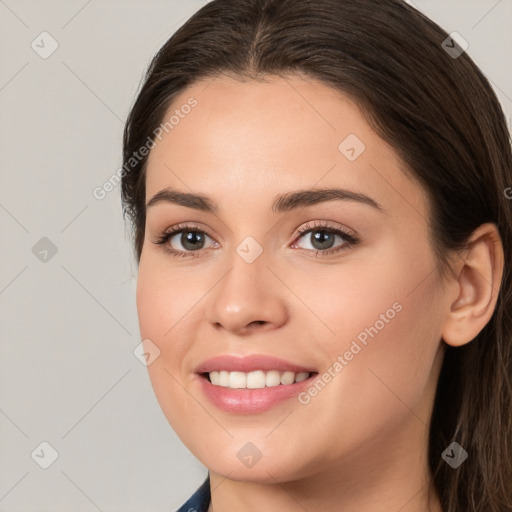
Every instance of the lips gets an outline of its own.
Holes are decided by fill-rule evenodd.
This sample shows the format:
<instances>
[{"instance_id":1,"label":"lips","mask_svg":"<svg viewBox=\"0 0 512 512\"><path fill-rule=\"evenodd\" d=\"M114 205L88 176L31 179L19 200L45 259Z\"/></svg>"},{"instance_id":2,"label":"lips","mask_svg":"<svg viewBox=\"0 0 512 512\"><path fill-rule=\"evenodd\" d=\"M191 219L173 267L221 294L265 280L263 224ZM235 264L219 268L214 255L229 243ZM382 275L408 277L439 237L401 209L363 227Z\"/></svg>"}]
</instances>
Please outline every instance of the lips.
<instances>
[{"instance_id":1,"label":"lips","mask_svg":"<svg viewBox=\"0 0 512 512\"><path fill-rule=\"evenodd\" d=\"M239 414L250 414L261 413L295 397L308 386L319 375L315 369L270 356L256 354L251 356L240 357L229 355L218 356L207 360L200 364L195 370L198 376L196 381L205 397L209 399L214 405L224 411ZM229 381L224 380L229 374ZM265 383L262 381L265 374Z\"/></svg>"},{"instance_id":2,"label":"lips","mask_svg":"<svg viewBox=\"0 0 512 512\"><path fill-rule=\"evenodd\" d=\"M276 370L280 372L290 372L299 373L303 372L316 373L316 369L299 365L276 357L259 354L255 354L247 356L243 356L223 355L208 359L200 364L194 371L199 374L209 373L214 371L242 372L246 373L259 370L264 371Z\"/></svg>"}]
</instances>

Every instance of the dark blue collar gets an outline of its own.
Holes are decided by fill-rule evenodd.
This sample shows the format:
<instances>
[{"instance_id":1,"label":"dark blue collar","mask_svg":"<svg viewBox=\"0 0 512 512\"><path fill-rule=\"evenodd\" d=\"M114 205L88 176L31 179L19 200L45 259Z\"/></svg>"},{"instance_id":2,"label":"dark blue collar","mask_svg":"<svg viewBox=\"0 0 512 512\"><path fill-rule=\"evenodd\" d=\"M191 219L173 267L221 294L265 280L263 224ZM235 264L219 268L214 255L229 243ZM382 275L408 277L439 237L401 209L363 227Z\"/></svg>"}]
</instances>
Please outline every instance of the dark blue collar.
<instances>
[{"instance_id":1,"label":"dark blue collar","mask_svg":"<svg viewBox=\"0 0 512 512\"><path fill-rule=\"evenodd\" d=\"M203 483L195 492L184 505L183 505L175 512L207 512L210 502L211 497L210 492L210 485L209 472L206 479Z\"/></svg>"}]
</instances>

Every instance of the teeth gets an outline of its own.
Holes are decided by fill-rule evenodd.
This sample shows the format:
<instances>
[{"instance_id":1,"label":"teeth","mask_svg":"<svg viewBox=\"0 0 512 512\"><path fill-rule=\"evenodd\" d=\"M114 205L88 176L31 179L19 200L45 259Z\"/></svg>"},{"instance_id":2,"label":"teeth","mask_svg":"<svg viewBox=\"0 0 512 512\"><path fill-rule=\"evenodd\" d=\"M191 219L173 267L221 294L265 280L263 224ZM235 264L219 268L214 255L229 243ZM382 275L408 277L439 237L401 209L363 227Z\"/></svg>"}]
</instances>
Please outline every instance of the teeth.
<instances>
[{"instance_id":1,"label":"teeth","mask_svg":"<svg viewBox=\"0 0 512 512\"><path fill-rule=\"evenodd\" d=\"M236 371L231 372L225 371L213 371L209 373L210 380L213 385L228 387L232 389L241 389L245 388L252 389L258 389L266 387L274 387L280 385L288 385L306 380L310 376L310 372L300 372L296 373L289 371L281 373L275 370L265 372L260 370L245 373Z\"/></svg>"},{"instance_id":2,"label":"teeth","mask_svg":"<svg viewBox=\"0 0 512 512\"><path fill-rule=\"evenodd\" d=\"M296 377L294 372L291 372L287 371L289 372L284 372L281 376L280 380L281 384L286 385L294 383Z\"/></svg>"}]
</instances>

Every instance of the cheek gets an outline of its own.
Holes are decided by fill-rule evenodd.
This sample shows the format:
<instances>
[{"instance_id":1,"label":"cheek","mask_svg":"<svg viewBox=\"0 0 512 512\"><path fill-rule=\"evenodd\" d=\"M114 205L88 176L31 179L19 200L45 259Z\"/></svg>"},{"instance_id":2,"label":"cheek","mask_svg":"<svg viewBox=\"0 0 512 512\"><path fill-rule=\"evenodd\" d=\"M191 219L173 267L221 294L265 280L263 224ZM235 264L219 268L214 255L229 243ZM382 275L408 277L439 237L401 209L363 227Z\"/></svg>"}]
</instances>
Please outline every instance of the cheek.
<instances>
[{"instance_id":1,"label":"cheek","mask_svg":"<svg viewBox=\"0 0 512 512\"><path fill-rule=\"evenodd\" d=\"M318 420L331 427L333 436L342 431L356 444L366 439L376 438L384 431L390 432L415 415L424 423L429 422L428 396L435 383L435 375L432 371L441 336L441 316L436 295L433 273L429 278L430 265L423 266L373 266L374 272L353 272L336 282L330 281L328 293L332 300L323 299L322 318L336 334L318 340L329 357L331 372L337 376L311 402ZM353 429L344 422L346 418L352 418L359 427ZM325 404L340 404L333 409ZM337 360L341 365L334 366Z\"/></svg>"},{"instance_id":2,"label":"cheek","mask_svg":"<svg viewBox=\"0 0 512 512\"><path fill-rule=\"evenodd\" d=\"M160 340L171 327L174 297L170 290L166 290L164 283L163 275L158 280L157 271L140 267L138 276L136 297L137 309L140 329L142 337L156 340ZM165 317L162 312L167 310Z\"/></svg>"},{"instance_id":3,"label":"cheek","mask_svg":"<svg viewBox=\"0 0 512 512\"><path fill-rule=\"evenodd\" d=\"M205 292L194 284L194 276L190 273L182 273L175 271L171 272L149 259L139 266L136 296L137 308L141 337L150 339L158 345L164 357L170 346L179 351L179 342L185 338L179 335L190 322L201 296Z\"/></svg>"},{"instance_id":4,"label":"cheek","mask_svg":"<svg viewBox=\"0 0 512 512\"><path fill-rule=\"evenodd\" d=\"M196 402L190 398L187 388L188 384L182 372L183 362L187 352L186 334L184 331L194 314L193 305L199 301L201 289L193 292L194 287L187 287L184 279L175 274L171 280L161 266L153 265L147 260L139 268L136 297L141 339L150 339L160 352L158 357L146 368L148 372L155 395L166 418L187 446L190 442L190 422L198 413Z\"/></svg>"},{"instance_id":5,"label":"cheek","mask_svg":"<svg viewBox=\"0 0 512 512\"><path fill-rule=\"evenodd\" d=\"M180 390L183 385L180 368L185 352L183 330L187 320L187 313L191 306L198 299L187 298L187 292L177 280L171 281L164 271L158 266L146 261L139 268L137 284L136 299L141 340L150 340L147 346L152 346L154 351L159 351L158 355L147 368L156 396L162 406L165 399L171 399L175 401L180 399Z\"/></svg>"}]
</instances>

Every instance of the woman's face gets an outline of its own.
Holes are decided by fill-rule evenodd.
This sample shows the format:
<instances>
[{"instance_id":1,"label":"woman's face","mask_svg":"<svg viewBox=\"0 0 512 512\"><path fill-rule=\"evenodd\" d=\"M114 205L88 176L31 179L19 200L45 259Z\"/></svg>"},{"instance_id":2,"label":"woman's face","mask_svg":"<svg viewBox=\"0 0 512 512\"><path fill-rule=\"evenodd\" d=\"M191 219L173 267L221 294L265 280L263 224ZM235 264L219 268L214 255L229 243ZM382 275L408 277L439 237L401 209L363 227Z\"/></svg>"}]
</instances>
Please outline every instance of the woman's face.
<instances>
[{"instance_id":1,"label":"woman's face","mask_svg":"<svg viewBox=\"0 0 512 512\"><path fill-rule=\"evenodd\" d=\"M151 151L147 166L146 191L147 213L145 238L139 267L137 301L141 335L150 354L149 375L163 413L184 443L206 467L231 479L265 482L286 481L336 471L336 478L357 474L358 469L394 464L414 457L415 467L424 467L430 414L442 356L441 334L448 301L441 287L428 234L428 201L422 188L402 172L398 155L374 132L354 103L341 93L318 82L294 76L241 83L225 76L193 85L176 98L164 121L173 117ZM206 201L168 194L161 191L201 195ZM335 190L339 191L312 196L310 191ZM211 377L213 385L202 372L219 371ZM171 228L183 229L164 240ZM233 356L212 362L218 356Z\"/></svg>"}]
</instances>

